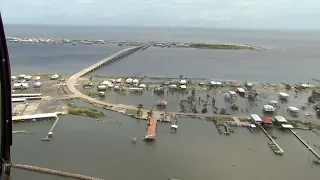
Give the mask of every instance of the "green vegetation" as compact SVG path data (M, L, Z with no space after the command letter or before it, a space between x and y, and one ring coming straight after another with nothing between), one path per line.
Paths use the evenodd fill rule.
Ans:
M151 110L147 113L148 115L148 117L152 117L153 115L153 110Z
M81 107L73 106L75 107L70 107L68 111L71 114L85 116L95 118L101 117L106 115L102 112L92 108L85 107Z
M205 49L221 49L238 50L257 50L259 49L251 46L241 45L236 45L220 44L209 44L199 43L195 43L197 44L193 44L190 46L194 48Z

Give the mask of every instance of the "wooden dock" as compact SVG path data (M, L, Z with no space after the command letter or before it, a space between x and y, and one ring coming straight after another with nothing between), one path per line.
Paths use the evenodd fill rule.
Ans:
M276 142L264 128L260 125L258 125L270 140L271 142L268 143L269 145L274 151L277 155L283 155L284 153L283 149L279 146Z
M149 140L154 141L156 138L156 133L157 123L157 119L156 117L152 117L152 119L151 117L148 123L147 131L145 136L145 140Z
M294 130L289 129L300 141L301 142L306 146L308 150L312 152L316 157L319 161L320 159L320 155L309 146L297 133L298 132L292 131Z
M43 141L50 141L53 135L53 131L55 127L59 120L58 116L57 118L52 126L50 130L45 138L41 139Z

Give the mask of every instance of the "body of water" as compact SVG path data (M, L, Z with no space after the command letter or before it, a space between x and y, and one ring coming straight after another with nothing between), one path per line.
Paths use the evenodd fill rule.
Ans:
M161 41L166 42L171 41L194 42L226 43L243 44L251 44L267 48L267 51L249 51L215 50L150 48L144 51L140 51L94 73L124 76L131 75L142 72L150 76L172 76L176 77L180 74L191 77L201 77L219 79L225 79L246 80L258 82L273 82L278 83L282 81L289 82L308 82L312 78L319 78L318 66L320 68L319 51L320 32L306 31L229 30L215 29L184 29L180 28L168 30L161 28L131 28L109 27L69 27L59 26L55 27L47 26L28 26L6 25L6 36L27 37L47 37L77 39L133 40L138 41ZM44 72L49 71L69 74L77 71L103 58L124 48L113 45L75 45L27 44L8 43L14 72Z
M109 116L101 118L97 121L91 118L70 115L62 116L56 127L53 139L49 142L40 141L46 134L52 123L36 123L15 125L14 129L21 130L21 129L36 133L36 135L28 135L20 134L14 135L13 162L29 164L101 177L105 179L139 179L143 180L150 179L161 180L173 177L185 180L204 179L226 179L230 180L243 179L261 179L280 178L286 180L299 180L307 177L311 180L316 180L319 176L318 167L312 165L313 156L290 132L274 130L273 135L279 136L277 140L286 153L282 156L276 156L267 144L268 140L260 129L252 133L246 128L235 128L236 133L229 136L220 135L212 122L194 119L180 119L178 133L170 133L170 124L159 124L157 131L157 139L155 143L151 144L142 141L146 130L146 121L141 121L113 112L107 112ZM61 179L54 176L42 175L13 169L13 178L21 178L44 177L48 179ZM315 143L320 138L305 130L302 135L305 139ZM130 142L135 137L139 140L135 145ZM120 120L121 124L115 122Z
M178 132L174 134L169 132L170 124L159 124L157 131L157 141L153 144L143 143L142 139L146 131L146 122L137 120L112 112L107 112L108 116L101 118L104 122L85 117L68 115L62 116L55 130L54 138L49 142L40 141L48 132L52 123L15 124L14 129L35 132L36 135L15 134L12 153L14 163L29 164L94 176L101 177L105 179L139 179L144 180L148 179L161 180L175 177L182 180L207 179L235 180L242 179L268 179L273 178L287 180L299 180L304 179L315 180L319 178L319 168L312 165L313 156L291 133L275 130L278 142L285 152L284 156L276 156L267 145L267 139L261 130L251 133L245 128L236 128L237 133L229 136L219 135L212 122L192 119L180 119ZM177 76L181 74L192 77L200 77L242 80L278 82L283 81L289 82L308 81L313 77L319 76L319 32L248 31L244 30L178 29L130 28L100 27L61 27L39 26L12 26L6 25L7 36L28 37L48 37L78 39L134 40L139 41L170 41L251 44L264 47L269 50L263 52L181 49L150 48L144 51L140 51L132 55L101 69L95 73L114 75L132 75L138 72L156 76ZM101 59L124 48L116 45L62 45L9 43L9 49L13 73L56 72L66 74L72 74ZM63 179L58 177L29 172L13 169L12 178L39 179ZM318 141L319 136L315 136L310 132L302 132L305 139L314 142ZM130 141L136 136L138 141L134 146ZM129 102L138 103L135 99ZM121 124L115 122L120 120Z

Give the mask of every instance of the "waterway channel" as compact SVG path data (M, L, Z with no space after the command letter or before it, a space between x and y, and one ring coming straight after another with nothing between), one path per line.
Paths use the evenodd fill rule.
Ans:
M244 128L235 128L236 133L229 136L220 135L212 122L194 119L180 119L178 133L169 133L170 124L159 124L156 143L152 144L144 143L142 139L146 130L146 121L137 120L114 112L107 111L107 116L98 120L86 117L70 115L61 116L55 130L53 139L48 142L40 141L46 134L53 122L49 122L13 125L15 130L24 130L35 133L35 135L23 134L14 135L13 162L39 166L108 179L138 179L145 180L149 179L160 180L176 177L183 180L206 179L226 179L230 180L247 179L257 179L266 180L272 178L287 180L299 180L303 179L316 180L319 176L319 167L312 166L313 155L289 132L274 130L274 135L278 136L276 140L286 153L282 156L276 156L267 144L268 139L260 129L252 133ZM50 180L63 178L27 172L20 170L13 169L12 178L38 179L43 178ZM314 142L319 141L319 137L305 130L302 135L306 141ZM90 105L76 101L77 105L86 106ZM131 141L135 136L138 140L135 145Z

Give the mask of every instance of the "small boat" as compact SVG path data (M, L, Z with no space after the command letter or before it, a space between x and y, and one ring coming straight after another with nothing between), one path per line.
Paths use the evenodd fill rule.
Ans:
M172 132L177 130L178 126L177 123L177 119L174 123L174 124L171 125L171 130Z
M136 143L136 140L138 139L134 138L132 139L132 143Z

